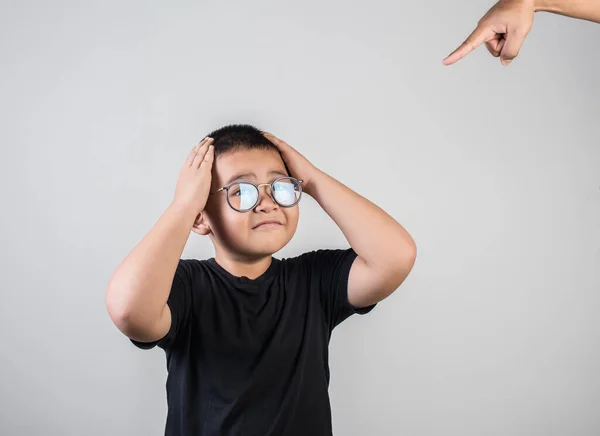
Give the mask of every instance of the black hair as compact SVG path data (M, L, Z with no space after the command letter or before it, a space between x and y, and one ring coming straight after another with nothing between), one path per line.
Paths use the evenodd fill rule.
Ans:
M268 149L279 150L267 138L263 136L263 132L259 129L251 125L243 124L235 124L222 127L206 135L214 139L213 143L215 156L240 149Z
M212 132L207 136L213 138L214 153L215 159L220 155L230 152L245 149L256 149L273 150L280 153L277 147L263 135L263 131L251 125L245 124L232 124L220 128ZM288 168L284 161L285 169L290 173Z

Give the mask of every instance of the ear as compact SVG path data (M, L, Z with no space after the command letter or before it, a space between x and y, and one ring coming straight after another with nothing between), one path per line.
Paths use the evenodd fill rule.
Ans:
M205 212L201 212L196 218L192 227L192 231L200 235L205 236L212 232Z

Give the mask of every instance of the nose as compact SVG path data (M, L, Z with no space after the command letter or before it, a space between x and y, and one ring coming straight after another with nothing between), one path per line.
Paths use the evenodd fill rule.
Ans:
M258 186L259 196L259 200L255 208L258 211L264 211L269 212L274 209L279 205L272 200L270 188L271 190L270 184L260 184ZM261 191L262 186L266 186L264 195Z

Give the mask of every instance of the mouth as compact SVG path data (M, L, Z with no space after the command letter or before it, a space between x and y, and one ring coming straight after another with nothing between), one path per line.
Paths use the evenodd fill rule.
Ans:
M266 229L277 228L281 226L282 225L279 221L273 220L266 220L268 221L264 221L253 227L253 229Z

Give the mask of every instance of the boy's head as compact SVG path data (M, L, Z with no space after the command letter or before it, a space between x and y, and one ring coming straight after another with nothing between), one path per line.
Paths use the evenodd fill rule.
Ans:
M298 204L288 207L283 207L272 199L270 186L260 186L256 205L245 212L236 211L233 207L245 210L254 205L249 203L243 207L241 199L252 198L239 187L253 188L249 185L240 185L234 182L247 181L256 185L269 184L279 177L291 176L278 149L265 137L259 129L249 125L228 125L207 135L214 139L214 159L210 192L205 209L196 220L193 231L202 235L209 235L217 251L226 252L231 256L240 260L257 259L277 252L290 241L297 227L299 215ZM284 189L282 198L292 198L297 193ZM255 227L260 223L271 220L280 223ZM288 187L290 180L284 179L277 186ZM218 191L227 185L231 188Z

